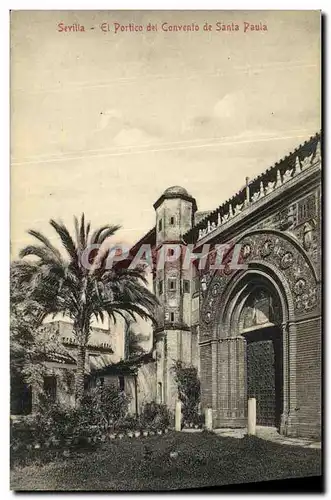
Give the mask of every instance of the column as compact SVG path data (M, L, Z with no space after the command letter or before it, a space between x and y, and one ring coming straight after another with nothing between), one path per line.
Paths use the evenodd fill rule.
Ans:
M219 358L218 371L219 375L218 394L218 414L217 425L220 427L245 427L246 423L245 414L246 396L245 343L245 339L240 336L236 337L231 337L220 339L219 346Z
M287 422L286 435L292 436L296 436L298 428L297 423L298 418L297 413L297 393L296 370L296 325L297 324L293 323L288 325L288 367L287 371L288 377L288 396L287 400L288 412L288 418Z
M289 385L289 340L288 323L282 325L282 330L283 362L283 409L281 417L280 433L286 436L287 432L288 421L289 405L288 407L289 399L289 392L290 394Z

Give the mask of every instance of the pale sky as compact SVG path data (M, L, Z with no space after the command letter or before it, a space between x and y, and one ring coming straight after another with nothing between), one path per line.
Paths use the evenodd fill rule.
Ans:
M71 227L74 214L79 215L83 210L94 226L110 223L123 225L119 235L125 242L133 243L154 225L153 204L163 191L171 185L183 185L197 200L199 210L213 209L244 185L246 175L252 178L286 155L320 129L320 16L318 11L220 12L106 12L21 11L12 13L11 97L12 107L11 122L12 256L16 258L20 248L32 241L25 231L30 228L39 229L52 238L54 232L48 223L50 218L61 219ZM149 21L158 24L158 33L101 32L100 23L108 22L112 31L114 22L147 25ZM199 24L200 32L165 33L159 28L163 21L172 24ZM85 25L86 32L57 32L60 23ZM268 31L243 32L244 22L259 23L267 24ZM217 21L227 23L238 23L240 31L216 32ZM214 26L212 33L201 30L206 21Z

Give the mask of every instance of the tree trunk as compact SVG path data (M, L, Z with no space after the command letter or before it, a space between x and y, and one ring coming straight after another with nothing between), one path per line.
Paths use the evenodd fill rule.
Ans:
M85 366L86 350L86 346L82 346L80 345L78 346L77 357L76 382L76 385L75 390L76 392L75 396L76 400L76 405L79 406L83 397L84 393L84 382Z

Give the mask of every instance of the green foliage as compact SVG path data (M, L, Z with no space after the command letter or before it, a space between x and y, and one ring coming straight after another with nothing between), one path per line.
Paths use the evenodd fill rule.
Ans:
M106 225L92 232L90 223L85 221L84 213L80 220L74 217L75 236L71 235L64 223L51 220L50 224L61 242L60 250L45 236L36 230L30 230L29 234L39 243L26 246L20 253L21 260L13 265L12 282L15 293L15 304L27 299L31 303L37 304L38 318L40 322L47 316L61 313L73 321L73 331L78 343L80 356L77 361L76 398L80 401L84 391L84 360L86 347L90 336L93 317L104 322L106 315L115 322L118 316L135 320L137 316L154 321L155 306L158 302L154 295L148 290L144 268L128 269L118 265L107 269L106 262L108 257L107 246L101 245L118 230L119 226ZM82 255L89 255L89 260L84 263L82 259ZM30 260L31 255L34 260Z
M86 417L92 425L98 425L105 429L111 426L116 422L122 419L127 415L129 400L128 396L113 385L105 385L103 386L98 386L84 395L82 402L82 406L86 414Z
M169 410L166 405L158 404L154 402L145 404L142 414L140 418L141 428L148 430L157 430L161 429L163 430L169 427L171 419L171 415Z
M183 421L187 423L200 424L202 419L199 415L200 391L200 383L196 368L192 366L186 367L181 361L177 361L174 366L176 383L178 388L178 395L179 399L182 403L182 407Z
M36 444L43 449L51 447L85 446L90 443L101 439L110 427L114 428L116 422L123 422L128 411L128 398L114 386L98 387L85 395L80 405L74 408L52 403L44 399L43 405L38 413L23 419L18 422L11 422L11 449L13 457L22 455L26 455L27 451L34 449ZM129 419L128 417L125 428L129 428Z
M44 377L50 374L45 365L45 361L56 355L69 356L68 350L63 345L59 338L49 332L46 326L41 323L40 309L37 304L21 296L21 291L17 287L17 269L15 265L12 266L11 306L10 313L11 324L10 327L10 351L11 373L11 406L14 413L17 405L15 388L18 387L18 393L24 382L28 386L34 385L34 395L36 403L43 395L43 387ZM53 370L53 374L60 379L67 375L66 370Z

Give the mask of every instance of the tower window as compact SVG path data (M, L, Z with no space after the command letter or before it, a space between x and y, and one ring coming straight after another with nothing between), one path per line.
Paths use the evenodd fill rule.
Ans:
M176 279L172 278L170 278L168 282L168 287L170 291L175 291L176 289Z
M163 291L163 282L161 279L158 284L158 291L159 295L162 295Z
M183 285L184 293L190 293L190 281L188 280L184 280Z
M175 218L174 217L170 217L170 225L174 225L175 223Z
M175 316L174 312L171 312L170 315L170 321L173 322L175 321Z
M158 230L161 231L162 229L162 219L160 219L158 223Z

